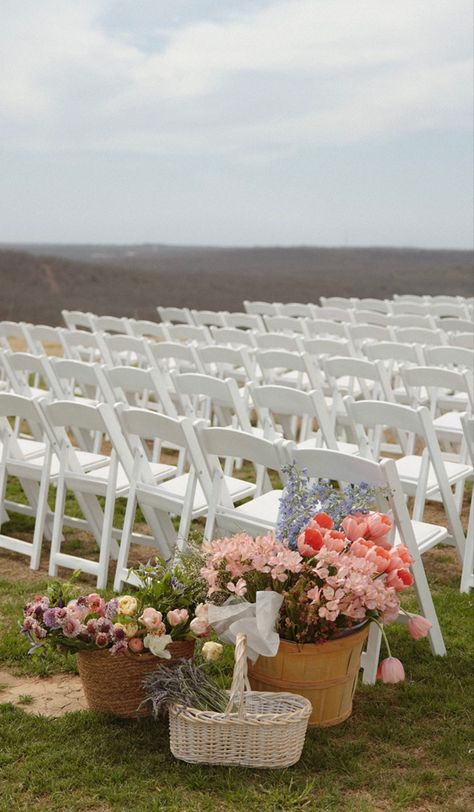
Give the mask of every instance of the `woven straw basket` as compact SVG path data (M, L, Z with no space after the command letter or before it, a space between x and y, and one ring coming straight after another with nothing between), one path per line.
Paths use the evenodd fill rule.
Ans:
M311 703L303 697L291 693L251 692L247 677L247 648L245 635L239 634L236 641L234 674L227 709L222 713L174 705L170 708L169 715L171 751L175 757L186 762L195 763L262 768L280 768L292 765L300 759L311 709Z
M76 656L78 668L88 707L94 710L122 717L144 717L152 715L150 703L140 707L145 697L142 683L145 677L163 663L168 664L179 658L192 658L194 651L195 640L172 641L168 648L172 656L167 660L159 658L150 653L135 655L128 653L118 656L113 656L108 649L78 652Z

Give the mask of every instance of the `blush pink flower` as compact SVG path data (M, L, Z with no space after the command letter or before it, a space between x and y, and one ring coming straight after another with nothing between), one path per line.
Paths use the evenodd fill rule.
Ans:
M373 548L373 542L372 542L361 537L353 541L350 550L351 555L361 558L365 558L369 550Z
M62 631L66 637L76 637L80 630L80 624L78 620L72 615L68 615L64 621L62 625Z
M367 531L365 537L378 542L378 540L388 536L393 527L393 523L390 517L386 513L372 512L367 515Z
M414 640L418 640L426 636L431 628L432 624L429 620L422 616L418 615L413 615L409 620L407 625L409 633Z
M103 598L97 593L91 593L86 596L86 605L89 611L89 612L101 615L105 614L105 602Z
M128 646L130 650L134 653L138 653L142 651L143 649L143 643L141 639L136 637L134 637L128 640Z
M184 609L176 609L168 611L167 615L167 619L170 625L173 627L183 624L188 620L189 614L187 609L183 608Z
M386 571L390 563L390 555L388 551L378 545L377 545L368 550L366 558L374 563L378 573L382 573Z
M403 665L399 659L392 657L388 657L381 662L378 670L378 674L384 683L389 683L394 684L405 680L405 674Z
M240 578L235 585L231 582L227 583L227 587L228 591L234 593L238 597L242 597L246 594L247 588L246 583L244 579Z
M151 607L147 607L149 608L145 608L142 614L139 618L139 620L148 630L153 631L157 631L163 628L162 617L162 613L158 611Z
M346 536L351 542L361 537L365 537L368 527L366 514L359 514L355 513L348 516L343 520L341 526Z

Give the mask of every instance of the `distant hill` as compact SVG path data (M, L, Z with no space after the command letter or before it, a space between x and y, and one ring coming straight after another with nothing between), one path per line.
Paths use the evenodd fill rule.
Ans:
M122 315L156 319L156 305L188 306L203 309L242 310L242 299L314 302L322 295L390 297L395 293L417 293L474 295L474 283L471 252L465 251L434 251L410 249L363 248L222 248L157 246L100 246L28 245L0 250L0 318L52 324L61 324L60 310L64 308L90 311L100 314Z

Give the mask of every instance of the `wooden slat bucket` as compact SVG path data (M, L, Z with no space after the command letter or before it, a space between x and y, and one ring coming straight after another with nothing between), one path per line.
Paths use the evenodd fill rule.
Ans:
M340 724L350 716L352 711L352 702L357 683L362 649L368 634L368 626L340 638L318 644L307 644L301 645L281 639L278 654L274 657L259 657L255 664L249 663L248 675L252 689L256 691L281 691L299 694L310 700L313 709L308 726L325 727Z

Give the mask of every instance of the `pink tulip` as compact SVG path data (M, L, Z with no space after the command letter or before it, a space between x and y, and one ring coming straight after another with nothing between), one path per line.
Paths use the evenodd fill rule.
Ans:
M330 530L334 527L334 523L332 518L328 514L324 512L318 512L313 518L312 522L315 522L318 527L322 529Z
M350 553L355 556L359 558L365 558L370 550L374 547L374 543L370 541L363 538L357 538L352 544L350 548Z
M405 674L403 664L397 658L389 657L382 661L379 668L379 672L382 680L385 683L397 683L405 680Z
M368 550L366 557L368 560L374 563L377 569L377 572L381 573L386 571L389 565L390 561L390 557L389 552L377 545Z
M432 623L424 617L419 615L415 615L409 618L408 625L408 630L412 638L415 640L421 639L427 635L432 626Z
M365 514L353 514L346 517L343 521L341 526L347 538L351 541L364 537L368 529L367 518Z
M183 608L184 609L178 609L170 610L167 614L167 619L170 625L174 627L186 622L188 620L189 614L187 609Z
M387 535L392 528L393 524L389 516L386 514L375 512L371 512L367 518L367 523L368 531L367 536L373 540L377 540Z

